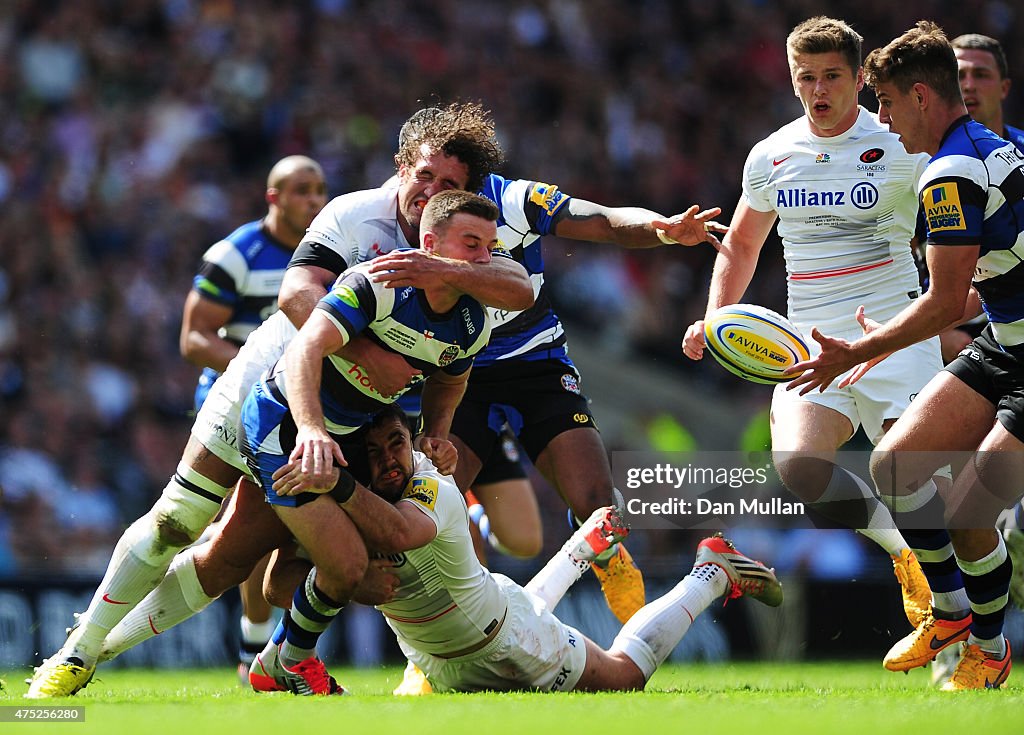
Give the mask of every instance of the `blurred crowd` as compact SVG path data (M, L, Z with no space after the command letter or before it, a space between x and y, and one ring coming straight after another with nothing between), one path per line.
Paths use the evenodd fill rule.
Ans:
M408 115L425 104L475 98L493 111L509 161L504 174L554 183L573 195L612 205L637 204L671 215L694 203L723 206L726 222L737 198L743 159L752 144L801 112L790 87L783 43L792 25L825 9L811 0L549 0L437 0L429 4L398 0L50 0L4 2L0 32L0 302L0 574L100 572L122 527L149 507L175 466L187 436L196 370L177 353L181 309L200 255L211 243L264 212L263 185L271 163L288 154L305 153L323 163L332 195L377 185L389 177L398 129ZM551 240L544 251L559 308L577 339L594 339L617 354L655 360L678 371L680 389L736 384L714 365L685 364L678 347L685 326L702 315L713 256L709 248L663 248L635 253ZM883 44L921 17L935 18L952 35L980 31L1003 39L1010 55L1011 75L1024 80L1024 57L1010 41L1024 33L1024 15L1002 0L937 4L923 0L863 0L855 7L833 8L865 35L865 51ZM784 271L777 242L770 240L747 300L784 310ZM1006 116L1011 125L1024 123L1024 97L1011 93Z

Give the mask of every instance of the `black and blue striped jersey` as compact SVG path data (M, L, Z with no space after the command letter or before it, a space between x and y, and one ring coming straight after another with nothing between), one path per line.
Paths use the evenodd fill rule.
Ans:
M468 370L490 336L490 322L485 308L470 296L462 295L452 309L442 314L433 313L423 291L410 287L395 290L373 281L368 273L369 263L349 269L339 277L329 293L318 302L317 309L326 315L348 341L358 334L363 334L380 347L403 355L408 362L423 373L406 390L439 370L458 376ZM345 434L361 426L373 415L397 397L384 397L373 386L362 367L337 355L324 357L321 396L327 430L336 434ZM280 360L272 372L276 385L287 399L287 375Z
M266 231L260 219L241 226L225 238L211 246L204 254L198 271L193 280L193 288L200 296L232 309L232 313L228 320L218 331L219 336L238 345L243 344L250 333L277 309L277 295L293 250L279 242ZM220 373L210 368L205 368L198 384L195 397L195 409L200 408L213 382Z
M501 213L498 223L499 247L525 267L533 284L535 303L523 312L488 308L493 324L493 332L490 343L477 358L476 365L482 367L507 359L556 359L571 364L566 354L564 329L553 309L544 281L544 265L540 237L552 234L556 214L569 204L571 197L553 185L527 180L510 180L492 173L486 180L480 194L495 202Z
M1002 137L1015 145L1020 152L1024 153L1024 130L1011 126L1005 125L1004 133Z
M1024 344L1024 154L1012 144L965 115L952 125L923 173L919 186L921 212L929 246L981 245L973 282L998 343L1006 347Z

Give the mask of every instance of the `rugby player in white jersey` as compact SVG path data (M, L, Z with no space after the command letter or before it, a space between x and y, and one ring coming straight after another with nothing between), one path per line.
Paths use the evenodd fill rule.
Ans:
M916 544L929 552L922 565L933 591L932 610L914 632L895 643L882 661L886 669L902 672L929 663L942 649L963 643L961 659L943 691L1000 688L1011 672L1011 646L1003 632L1012 568L1004 540L994 527L999 513L1021 500L1021 460L1024 456L1024 268L1024 155L1011 143L970 118L960 86L956 54L940 26L923 19L912 28L865 58L865 78L879 100L879 115L909 151L929 154L929 163L918 183L931 283L926 294L883 325L875 324L858 340L835 339L816 330L811 336L821 345L819 355L793 366L790 388L804 392L822 389L846 373L840 384L854 383L885 364L887 354L962 321L974 289L989 319L985 330L926 386L873 453L871 475L901 529L912 528ZM961 467L952 488L940 492L931 478L936 468L958 459Z
M396 405L375 416L365 436L373 491L381 497L348 510L353 522L365 536L385 539L388 564L371 564L362 588L392 592L378 605L407 657L424 671L433 687L440 691L517 690L563 691L640 690L679 642L697 616L723 594L729 599L745 595L772 606L781 604L784 592L771 570L739 552L720 535L701 541L692 570L678 585L631 616L607 651L551 613L565 592L586 571L594 559L629 533L613 507L598 508L526 588L481 566L474 554L466 502L452 478L441 474L425 456L415 451L405 416ZM281 663L281 642L272 641L254 662L249 679L257 691L290 690ZM289 604L289 592L310 567L286 555L275 560L268 587L285 591L278 603ZM294 462L276 473L275 490L287 492L304 481ZM381 536L382 516L398 516ZM390 581L373 581L372 576L391 577ZM289 578L280 584L274 580L279 574Z
M788 270L788 317L806 335L816 325L828 333L855 339L864 332L853 314L859 304L880 322L892 317L921 294L910 245L917 211L915 185L928 157L907 155L897 137L856 101L864 83L860 66L862 37L843 21L817 16L796 26L786 41L794 91L805 113L753 147L744 166L743 191L714 267L706 313L740 301L754 273L760 251L777 220ZM771 401L771 440L777 468L785 486L825 516L857 530L883 547L892 557L908 619L915 627L930 608L930 593L916 557L871 489L861 480L831 461L861 425L875 444L912 401L913 397L941 367L936 339L901 350L871 383L802 396L778 386ZM687 328L682 347L687 358L702 359L705 344L702 319Z
M528 270L537 299L529 309L491 309L495 329L490 343L477 358L467 389L452 424L451 438L460 455L455 479L463 490L471 490L480 469L497 451L502 427L506 422L513 428L529 458L570 507L574 520L587 518L596 508L615 502L618 496L602 441L576 368L568 356L565 331L552 306L544 276L543 236L551 235L588 242L607 242L630 248L648 248L668 244L718 244L716 234L726 229L711 219L721 213L719 208L702 210L696 205L670 218L641 207L609 207L570 196L552 184L522 179L507 179L492 172L479 191L500 207L499 238L503 248ZM615 545L593 566L610 609L622 623L644 604L645 596L642 575L623 545ZM302 312L311 300L322 294L337 275L326 248L294 259L280 288L281 309L288 312L294 302ZM423 255L415 250L388 254L374 261L373 270L394 287L422 286L448 277L444 270L422 268ZM503 536L511 529L537 520L515 496L492 496L486 500L492 530ZM426 121L438 111L428 107L409 120L408 127L419 117ZM402 138L412 133L403 127Z
M199 410L213 384L253 330L277 309L277 291L291 256L314 218L328 201L324 174L319 163L306 156L294 155L279 160L268 173L265 195L269 210L261 219L242 225L210 247L204 254L183 309L179 343L182 357L203 368L195 393L195 411ZM266 564L262 562L239 588L242 609L239 644L239 672L247 676L253 658L262 648L276 624L262 593L262 582Z
M73 695L89 682L107 634L169 573L168 586L201 592L210 581L200 582L192 553L185 552L168 572L174 555L195 541L216 515L226 494L247 471L238 446L239 409L244 398L263 370L275 363L297 330L284 313L275 313L251 334L222 377L217 380L198 415L180 463L155 506L126 531L115 548L104 579L65 644L36 671L28 694L40 698ZM490 114L475 104L453 104L427 120L395 155L399 186L351 193L332 200L314 222L318 242L327 237L337 248L332 256L340 271L374 255L415 243L423 207L432 195L448 189L478 188L486 175L503 161ZM524 269L505 258L485 265L466 264L458 270L458 285L482 302L501 308L521 309L533 302L532 287ZM389 396L403 387L419 372L382 350L359 350L364 341L356 339L346 348L346 356L365 367L379 392ZM222 570L208 570L208 576L231 577L228 587L241 583L253 568L247 564ZM239 512L246 499L259 494L238 492L233 496L228 509L229 516ZM308 232L299 250L312 238ZM310 303L301 323L316 303Z

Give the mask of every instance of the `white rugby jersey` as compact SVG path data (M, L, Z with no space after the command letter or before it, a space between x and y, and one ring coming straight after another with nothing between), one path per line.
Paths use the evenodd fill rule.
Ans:
M399 502L411 503L435 523L438 535L430 542L420 548L389 556L396 565L391 571L400 579L395 600L378 607L397 636L418 651L441 656L477 645L501 623L507 610L506 598L490 574L477 560L469 530L468 512L462 495L451 478L439 474L431 462L418 452L414 452L414 475Z
M861 107L855 124L842 135L824 138L812 134L806 117L802 116L755 145L744 164L743 199L754 210L777 213L787 270L789 318L803 331L817 325L827 333L858 329L853 315L857 306L864 303L868 316L883 322L902 310L919 292L918 275L909 246L915 228L917 209L916 184L928 160L925 154L911 156L874 114Z
M399 225L397 217L397 188L386 186L380 188L353 192L335 198L315 217L291 260L290 265L315 265L339 274L348 268L401 247L417 247L419 242L409 243Z

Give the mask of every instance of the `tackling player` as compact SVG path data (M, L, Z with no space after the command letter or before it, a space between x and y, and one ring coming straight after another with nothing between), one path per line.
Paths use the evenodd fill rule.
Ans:
M771 570L740 553L726 540L716 536L700 542L692 571L668 593L635 612L606 651L575 629L559 621L551 612L567 590L601 554L629 533L613 507L598 508L525 588L482 567L474 556L465 501L452 479L439 473L427 458L415 450L404 414L394 406L375 416L366 435L372 489L381 498L347 510L354 523L364 534L379 535L380 517L395 507L401 518L393 524L387 553L392 565L371 565L368 575L391 576L390 582L363 583L366 587L391 590L391 598L378 605L407 657L425 672L433 686L440 691L518 690L567 691L640 690L679 642L697 616L723 594L726 600L746 595L773 607L782 603L782 588ZM254 662L249 679L257 691L296 691L284 673L281 658L286 642L278 636ZM299 478L293 463L278 472L274 488L287 489ZM294 581L275 585L276 561L271 573L271 587L292 588ZM317 693L334 693L328 686Z
M183 308L180 347L182 356L203 369L195 393L195 411L199 411L212 386L253 330L277 309L277 295L284 272L292 255L312 221L327 202L324 174L320 165L307 156L293 155L279 160L268 174L265 194L268 210L263 218L243 225L206 251ZM262 648L274 627L270 607L261 594L265 562L240 587L242 614L240 621L239 669L247 675L252 659Z
M87 610L79 619L63 647L36 670L28 695L40 698L72 695L88 684L107 634L168 574L167 586L200 594L211 582L200 583L192 555L186 551L169 570L174 555L195 541L218 512L225 496L246 471L238 446L239 413L242 401L263 370L275 363L296 330L284 313L275 313L253 332L210 393L198 415L178 468L154 507L127 530L115 547L109 567ZM451 188L479 187L487 173L504 160L489 113L476 104L454 104L416 125L417 134L400 146L395 158L399 186L358 192L336 198L318 215L337 249L333 262L341 268L415 241L423 208L432 195ZM490 304L505 308L521 308L532 301L532 290L523 268L505 258L483 266L463 264L454 275L467 292ZM346 356L364 366L381 393L392 394L407 384L418 371L384 350L359 350L365 341L356 338L346 349ZM228 589L248 577L260 555L242 567L232 567ZM235 492L227 511L232 516L247 493Z

